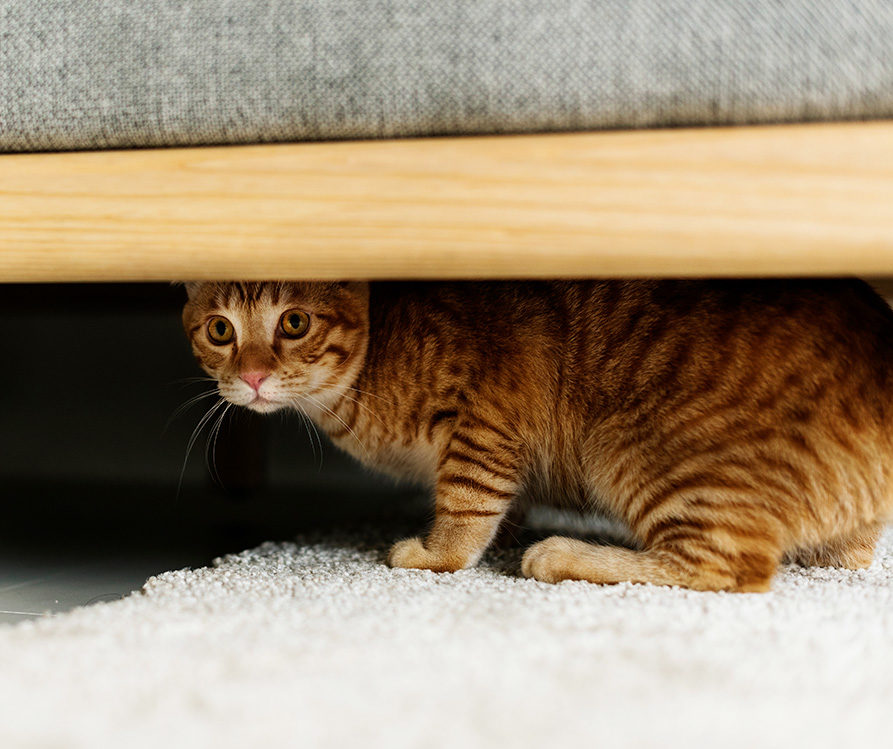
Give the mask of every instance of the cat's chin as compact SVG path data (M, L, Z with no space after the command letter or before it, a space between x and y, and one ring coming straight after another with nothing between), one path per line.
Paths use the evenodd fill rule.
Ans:
M253 401L243 406L248 409L263 414L268 414L280 410L285 407L284 403L277 402L258 397Z

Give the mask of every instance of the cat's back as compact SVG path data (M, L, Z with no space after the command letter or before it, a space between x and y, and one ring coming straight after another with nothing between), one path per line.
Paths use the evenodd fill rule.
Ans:
M734 381L757 388L781 377L838 377L841 389L858 381L863 398L893 389L893 311L869 285L856 279L781 280L634 280L386 283L372 284L370 310L375 338L401 348L436 347L446 355L480 358L485 366L529 366L532 359L553 362L570 396L587 400L641 399L668 389L704 388Z
M669 340L710 343L719 350L725 342L740 343L744 340L762 344L798 338L806 348L836 347L836 351L862 351L867 359L879 364L893 351L893 313L885 301L866 283L855 279L805 280L798 279L758 280L619 280L452 282L380 282L372 284L370 310L378 326L410 333L417 327L426 335L437 329L446 336L451 331L484 339L513 337L546 332L555 343L576 348L572 353L581 354L584 348L608 350L612 359L627 357L630 348L646 350L648 344L662 344Z
M635 400L679 389L711 390L735 382L741 387L758 389L775 380L838 378L837 386L844 389L857 382L863 398L890 391L893 362L893 311L869 285L856 279L810 280L782 280L642 281L608 281L558 285L569 305L573 331L568 343L567 367L576 381L587 384L587 390ZM591 387L594 378L599 387Z

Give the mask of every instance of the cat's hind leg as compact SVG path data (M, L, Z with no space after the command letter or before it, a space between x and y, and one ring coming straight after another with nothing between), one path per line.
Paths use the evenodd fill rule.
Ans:
M597 545L570 538L555 536L533 545L525 552L522 562L522 575L546 582L555 583L564 580L581 580L602 584L614 584L622 582L645 583L667 586L681 586L704 590L731 590L737 587L735 576L726 569L694 569L677 556L659 551L636 551L623 548Z
M564 537L551 537L530 547L522 559L522 574L546 582L558 582L562 580L582 580L604 584L628 582L681 587L710 591L763 592L768 590L781 558L780 546L764 539L733 538L728 532L711 532L715 529L698 528L695 523L680 519L675 529L670 525L665 539L658 539L641 551L592 544Z
M620 485L620 509L641 546L641 551L588 544L564 538L550 538L528 549L521 563L524 575L548 582L573 579L609 584L623 582L646 583L710 591L767 592L789 541L789 519L804 511L787 475L776 477L777 469L752 455L749 443L741 456L727 446L705 447L699 443L684 453L669 456L646 469L640 468L633 486ZM639 466L648 462L640 455Z

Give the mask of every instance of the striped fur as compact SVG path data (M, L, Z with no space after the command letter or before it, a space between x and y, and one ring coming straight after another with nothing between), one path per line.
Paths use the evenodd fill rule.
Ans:
M391 565L446 571L475 565L518 498L600 511L628 522L639 549L612 548L564 538L549 538L525 552L522 573L543 580L581 579L600 583L645 582L710 590L765 591L782 559L855 568L869 565L879 530L893 513L890 468L893 428L890 403L893 356L893 313L865 283L844 281L615 281L532 283L191 283L183 320L198 359L229 401L261 411L300 407L340 446L371 467L432 486L436 515L428 536L398 542L390 554ZM311 314L308 336L292 342L275 334L278 317L292 307ZM237 329L236 341L226 346L211 345L204 328L210 315L227 315ZM271 373L256 395L238 376L247 369Z

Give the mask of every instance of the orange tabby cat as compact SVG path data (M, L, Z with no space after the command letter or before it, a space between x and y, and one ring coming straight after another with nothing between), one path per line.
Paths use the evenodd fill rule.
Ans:
M893 312L865 283L847 280L815 281L468 283L191 283L183 318L196 357L229 402L265 413L284 408L301 408L341 447L371 467L432 486L436 515L427 537L399 541L390 552L390 565L450 572L476 564L508 512L519 497L597 511L627 522L641 547L636 551L554 536L533 546L523 555L522 574L544 581L640 582L708 590L766 591L781 560L856 568L868 566L882 525L893 513L890 466L893 455Z

